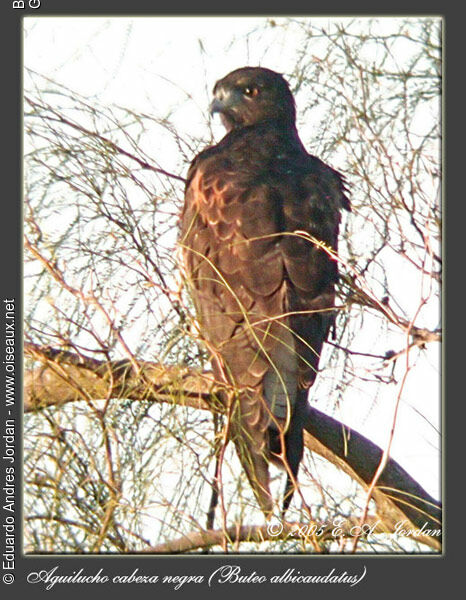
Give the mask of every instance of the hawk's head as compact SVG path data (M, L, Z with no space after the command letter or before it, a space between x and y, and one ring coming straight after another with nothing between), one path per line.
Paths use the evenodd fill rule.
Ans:
M216 83L213 90L214 98L210 108L212 114L218 112L227 131L273 119L282 121L287 125L294 125L296 116L295 103L287 82L280 74L268 69L259 67L244 67L230 73Z

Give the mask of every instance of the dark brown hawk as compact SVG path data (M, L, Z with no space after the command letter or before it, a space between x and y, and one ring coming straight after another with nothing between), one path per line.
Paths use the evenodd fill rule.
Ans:
M286 80L279 74L266 68L246 67L232 72L215 84L211 113L219 112L227 133L219 143L204 150L193 160L188 173L182 218L180 242L188 284L195 306L202 336L212 354L212 363L216 378L226 384L223 400L228 408L228 435L234 444L260 506L266 515L272 514L273 503L269 488L269 460L284 467L288 473L283 509L287 508L296 485L296 478L303 451L303 421L307 413L308 391L316 378L321 350L334 320L334 305L337 264L328 249L336 250L341 208L350 209L341 175L306 151L298 135L295 123L295 103Z

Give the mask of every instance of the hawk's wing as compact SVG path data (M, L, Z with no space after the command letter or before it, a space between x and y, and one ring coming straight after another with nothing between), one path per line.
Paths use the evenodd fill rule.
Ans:
M188 282L195 305L202 334L212 352L215 375L237 390L231 397L231 435L261 506L267 513L272 509L268 486L268 429L276 431L283 442L283 433L289 428L296 400L307 401L304 393L314 381L321 349L331 323L336 272L336 264L316 240L336 249L340 208L344 200L342 184L337 174L318 160L305 154L305 168L295 172L287 160L278 163L274 169L252 170L232 163L225 151L206 151L192 163L188 176L180 239Z

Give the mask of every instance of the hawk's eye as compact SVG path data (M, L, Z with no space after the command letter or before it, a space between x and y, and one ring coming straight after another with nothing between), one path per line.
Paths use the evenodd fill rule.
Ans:
M245 95L249 97L254 97L258 95L259 94L259 90L257 87L251 86L246 86L243 90L244 95Z

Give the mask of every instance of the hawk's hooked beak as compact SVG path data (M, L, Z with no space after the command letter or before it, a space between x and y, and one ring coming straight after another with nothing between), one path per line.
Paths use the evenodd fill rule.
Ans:
M234 89L226 90L220 86L215 92L215 96L210 106L210 113L212 117L216 113L223 113L232 111L235 107L242 99L242 95L239 91Z
M224 109L223 102L216 98L214 98L210 105L209 110L211 116L218 112L222 112Z

